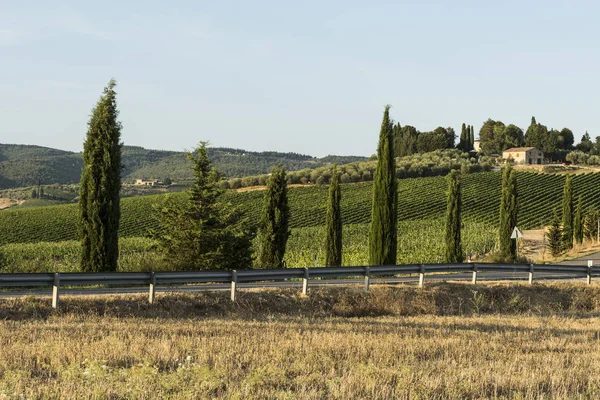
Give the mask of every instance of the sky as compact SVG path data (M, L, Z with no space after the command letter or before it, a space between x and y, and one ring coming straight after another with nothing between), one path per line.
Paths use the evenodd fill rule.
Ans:
M320 157L328 154L368 156L375 153L384 105L392 104L391 117L402 125L413 125L423 132L447 125L459 132L462 122L475 126L476 133L488 117L526 129L532 116L550 128L570 127L578 140L587 129L592 137L600 135L599 95L600 91L600 2L579 0L513 1L281 1L71 1L0 1L0 143L32 144L81 152L91 111L110 78L116 78L123 143L154 149L177 150L191 149L200 141L209 141L212 146L302 153Z

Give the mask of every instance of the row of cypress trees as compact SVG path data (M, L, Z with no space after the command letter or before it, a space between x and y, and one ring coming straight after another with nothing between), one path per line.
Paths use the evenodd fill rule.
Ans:
M461 133L460 137L459 142L456 147L462 151L467 152L474 150L474 130L472 125L467 126L463 122L461 129Z
M572 181L572 175L566 175L562 201L562 221L558 216L559 212L556 208L554 217L546 235L548 240L548 246L553 256L556 256L573 248L574 242L582 245L584 236L584 222L582 196L578 196L577 204L574 211L573 206L574 208Z
M81 266L84 271L113 271L117 269L120 208L119 194L121 183L121 129L116 101L115 81L111 80L92 112L83 152L84 168L82 173L79 206L82 253ZM386 105L382 121L377 152L377 164L373 187L372 218L369 230L369 265L396 264L397 255L397 211L398 195L393 140L393 124L389 114L390 106ZM164 211L169 219L193 218L199 222L189 228L206 230L212 226L215 235L203 236L216 240L208 240L208 260L221 258L218 243L226 242L234 250L243 247L247 250L249 243L239 231L228 231L225 225L235 220L235 215L225 215L211 211L220 193L214 188L218 177L207 158L205 144L199 147L196 157L189 156L193 162L197 182L191 192L187 209ZM285 170L280 166L273 170L268 182L259 230L259 244L257 262L262 267L282 267L287 241L290 235ZM446 217L446 262L461 262L463 257L461 241L461 192L459 171L452 171L448 176L448 197ZM516 249L510 235L517 222L516 173L509 164L504 170L500 217L500 249L503 257L516 259ZM337 168L335 166L328 198L325 245L326 249L326 265L337 266L342 263L342 226L340 205L341 193ZM563 205L563 243L573 243L573 230L578 241L582 236L581 203L580 199L574 228L572 216L571 181L569 176L566 183ZM181 245L189 235L182 230L183 236L177 236L175 230L168 231L165 240ZM460 141L468 148L472 143L472 130L464 125ZM181 249L187 248L192 256L197 249L197 243L189 243L171 253L181 255ZM230 233L225 238L220 232Z

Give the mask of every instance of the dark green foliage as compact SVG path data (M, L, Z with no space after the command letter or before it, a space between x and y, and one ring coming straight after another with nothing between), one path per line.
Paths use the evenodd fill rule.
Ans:
M341 189L339 183L339 174L336 166L333 167L331 182L329 187L327 208L326 217L326 232L325 245L326 257L325 266L342 266L342 235L341 202Z
M115 86L116 82L111 80L92 112L84 147L83 155L84 165L80 184L79 213L80 231L82 248L81 269L85 271L113 271L117 270L118 250L118 236L120 217L121 157L121 144L120 140L121 124L117 119L119 113L117 109Z
M584 229L583 212L582 195L579 195L575 214L573 224L574 236L576 244L582 244L584 235Z
M548 229L546 236L548 242L547 246L551 252L552 255L556 257L562 253L563 249L563 236L559 218L558 216L558 212L555 212L554 217L551 224Z
M251 267L251 236L246 228L239 212L229 204L223 204L220 199L223 192L216 187L220 177L208 159L206 145L203 141L193 154L188 152L188 160L192 162L194 182L187 194L187 201L177 202L170 198L158 208L158 227L153 236L158 240L160 253L164 254L164 260L172 269L179 270L224 269L241 269Z
M553 130L549 132L546 126L536 122L535 118L532 116L532 121L525 134L525 142L526 146L535 147L543 152L545 157L551 159L558 148L559 132Z
M573 132L569 129L565 127L560 132L558 140L558 145L560 149L567 150L571 150L573 149L574 141L574 137Z
M404 157L409 156L417 152L417 142L419 133L415 127L408 125L401 127L399 123L393 126L394 144L394 153L396 157Z
M274 268L281 267L283 264L286 246L290 233L288 228L289 220L289 211L287 195L286 172L283 166L280 165L272 169L271 175L268 181L264 199L262 215L259 230L259 244L257 262L258 267L265 268Z
M504 150L515 147L521 147L524 143L523 131L518 127L512 124L506 126L500 121L496 121L489 119L483 124L480 130L480 144L481 152L486 155L497 154L501 154Z
M472 125L470 126L469 127L469 134L470 146L469 151L474 150L474 144L475 138L474 129Z
M594 146L594 145L588 132L586 131L582 138L580 142L576 147L576 149L585 153L590 153Z
M573 212L572 175L567 175L566 178L563 192L562 209L562 222L563 244L563 248L566 250L573 248Z
M461 192L460 173L454 169L447 176L448 189L447 196L446 222L445 225L445 237L446 245L445 262L452 263L459 263L463 261L463 256L461 240Z
M380 132L377 153L377 164L373 186L372 214L369 237L369 265L395 265L397 253L397 206L398 198L395 160L393 152L393 146L392 123L389 116L389 104L385 109Z
M584 218L584 235L587 240L597 240L598 232L598 222L600 219L600 213L597 209L593 207L589 207Z
M457 148L462 151L468 151L469 143L468 135L469 135L467 128L465 124L466 123L462 123L461 129L461 133L459 141Z
M439 132L433 131L431 132L424 132L419 134L417 141L416 148L418 153L425 153L443 149L447 147L447 139L445 135Z
M505 259L515 261L517 256L516 241L511 238L512 232L517 225L518 207L517 181L516 172L509 162L503 169L502 180L502 187L500 207L500 228L499 232L500 244L500 255Z

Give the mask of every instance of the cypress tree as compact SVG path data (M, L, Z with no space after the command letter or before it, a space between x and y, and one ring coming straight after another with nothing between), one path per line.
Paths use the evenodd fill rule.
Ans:
M546 234L546 237L548 241L547 245L551 252L552 256L558 256L562 251L563 246L562 243L562 232L558 215L558 212L555 210L554 216L551 224Z
M457 148L462 151L466 151L467 149L468 142L467 135L467 129L465 123L462 123L460 139Z
M470 126L469 133L470 131L469 140L469 151L474 150L474 130L473 126Z
M516 172L509 162L504 168L502 180L502 188L500 210L500 229L499 233L500 241L500 252L502 258L516 261L516 241L511 240L511 234L517 223L518 207L517 184Z
M396 165L393 150L392 123L389 117L390 106L386 105L380 131L377 155L377 165L374 178L373 189L372 214L369 236L369 265L395 265L397 252L397 201L398 197L397 190Z
M584 233L584 237L589 240L597 240L598 228L598 221L600 218L600 213L593 207L589 207L584 218L584 228L583 226Z
M582 195L579 195L574 220L574 237L577 244L582 244L583 240L584 232L583 213L582 204Z
M290 234L288 227L289 217L289 211L287 195L286 172L282 164L272 168L271 175L268 179L259 231L259 244L257 262L259 267L266 268L274 268L281 267L283 263L287 241Z
M326 236L325 240L326 256L326 266L342 266L342 226L340 202L341 200L341 191L339 183L339 176L337 166L333 166L332 178L330 183L326 219Z
M113 271L117 270L118 250L118 234L120 214L120 200L119 195L121 184L121 153L122 143L120 142L121 124L117 119L119 114L116 101L115 80L111 79L93 110L84 144L83 157L84 165L80 185L79 208L79 221L82 250L81 267L83 271Z
M448 189L447 196L447 207L446 214L445 237L446 247L445 260L448 263L459 263L463 261L463 257L461 239L461 192L460 173L456 170L452 170L447 176Z
M564 189L563 193L562 208L562 223L563 245L564 249L567 250L571 249L573 246L573 211L572 188L572 175L567 175L566 177Z

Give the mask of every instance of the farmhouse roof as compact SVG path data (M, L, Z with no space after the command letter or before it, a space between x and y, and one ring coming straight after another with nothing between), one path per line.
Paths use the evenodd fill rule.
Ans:
M511 148L504 151L505 152L524 152L529 151L533 149L535 149L535 147L519 147L517 148Z

